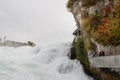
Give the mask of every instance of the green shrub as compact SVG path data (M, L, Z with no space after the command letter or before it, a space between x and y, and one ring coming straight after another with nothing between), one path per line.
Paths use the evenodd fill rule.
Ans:
M78 38L78 41L74 44L73 45L74 48L76 53L74 54L76 54L76 58L79 60L81 60L79 61L83 64L89 65L88 61L89 63L88 59L87 52L85 48L83 39L82 38Z

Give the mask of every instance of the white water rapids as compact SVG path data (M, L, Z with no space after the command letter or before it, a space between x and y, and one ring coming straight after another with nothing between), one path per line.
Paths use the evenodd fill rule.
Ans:
M84 72L82 66L79 62L80 61L74 60L70 60L68 57L68 55L71 43L57 43L59 44L48 45L50 46L38 47L33 47L35 48L29 47L22 47L18 48L6 47L0 47L0 80L93 80L93 79L87 76Z

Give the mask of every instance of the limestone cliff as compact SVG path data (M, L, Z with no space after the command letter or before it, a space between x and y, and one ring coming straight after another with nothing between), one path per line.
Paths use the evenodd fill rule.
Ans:
M120 13L119 15L120 10L118 9L120 6L119 4L120 2L119 0L69 0L67 6L68 10L72 13L75 19L76 25L79 31L80 29L81 33L82 34L77 33L75 34L76 38L74 39L73 44L72 52L75 59L75 54L76 56L76 58L81 61L81 62L84 66L86 71L91 73L93 75L99 77L100 80L120 80L119 74L120 70L119 57L115 59L111 57L111 61L115 61L115 63L113 62L110 63L106 62L107 66L104 64L102 68L92 68L91 65L91 55L92 57L94 52L97 55L95 56L99 56L100 52L102 51L104 52L104 56L106 56L109 58L112 56L116 56L120 55L120 17ZM111 63L113 63L112 67L111 68ZM113 67L117 65L119 67ZM95 79L98 80L98 79L99 78ZM110 62L109 59L108 61ZM105 68L103 67L105 66ZM87 69L88 68L90 69ZM112 73L114 74L111 74ZM98 76L99 75L101 76Z

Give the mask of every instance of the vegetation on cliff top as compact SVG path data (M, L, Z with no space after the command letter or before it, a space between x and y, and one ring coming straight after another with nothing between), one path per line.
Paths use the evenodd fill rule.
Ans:
M67 4L67 8L71 8L74 4L74 2L79 1L83 2L82 3L82 7L89 7L94 5L99 1L101 0L68 0Z
M71 8L73 5L75 1L76 0L68 0L67 4L67 8Z

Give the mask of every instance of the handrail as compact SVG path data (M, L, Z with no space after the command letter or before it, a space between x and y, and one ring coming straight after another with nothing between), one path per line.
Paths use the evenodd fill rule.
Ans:
M92 67L120 67L120 55L116 55L118 56L104 56L91 58L90 61Z

